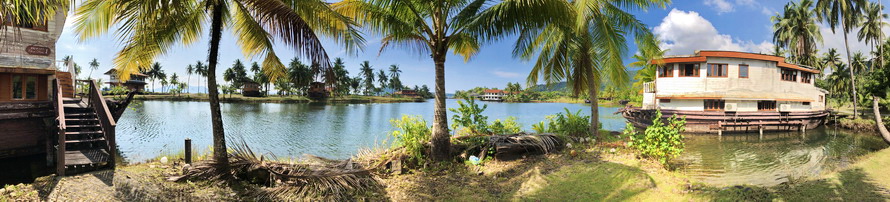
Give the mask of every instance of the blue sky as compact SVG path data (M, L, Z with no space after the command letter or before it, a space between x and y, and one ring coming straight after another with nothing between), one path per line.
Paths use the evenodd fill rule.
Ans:
M671 49L667 54L692 54L694 50L702 49L713 50L729 50L770 53L772 49L771 37L772 33L770 18L785 5L788 1L748 0L677 0L665 9L652 9L646 12L634 12L638 18L660 36L663 48ZM446 65L446 88L448 93L480 86L504 88L506 82L521 82L525 87L525 79L531 68L532 62L513 58L511 54L515 36L504 40L486 44L473 59L465 63L462 57L449 55ZM402 83L409 85L428 85L432 88L434 81L434 72L432 60L427 56L422 56L412 52L389 48L377 56L380 47L379 36L366 35L367 43L364 51L354 55L347 55L335 44L323 38L328 54L332 57L343 57L351 76L358 75L359 63L368 59L375 69L387 68L392 64L398 64L402 70ZM100 63L100 68L91 74L96 77L111 68L112 60L121 46L112 34L79 42L71 26L73 20L72 13L67 20L65 29L57 44L57 57L61 58L67 55L73 55L78 64L85 67L95 57ZM186 79L185 67L199 60L206 61L208 41L207 37L190 46L177 46L167 54L158 58L168 76L177 73L182 80ZM246 60L229 32L224 32L221 48L219 75L237 59L250 62L261 59ZM820 47L823 52L829 48L837 48L843 51L843 42L840 34L833 34L825 26L821 26L824 42ZM275 50L283 62L287 62L294 57L294 50L280 44ZM860 50L864 52L869 49L867 45L851 40L851 48L853 52ZM630 43L626 63L631 62L629 58L637 49ZM190 82L194 86L205 86L193 75ZM81 76L86 77L90 70L84 69Z

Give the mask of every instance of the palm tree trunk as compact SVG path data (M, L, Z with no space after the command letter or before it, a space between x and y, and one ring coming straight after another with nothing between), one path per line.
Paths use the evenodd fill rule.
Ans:
M447 52L436 49L432 49L437 52L433 54L433 57L435 65L435 86L436 90L435 95L434 119L432 139L431 154L432 159L436 161L443 161L448 159L450 155L450 137L448 129L445 98L445 72L444 72L446 56Z
M228 164L228 155L222 119L221 120L220 102L217 87L215 70L218 62L219 46L221 38L223 7L218 1L212 8L212 14L210 43L210 47L208 59L208 89L212 123L213 141L213 157L220 167L219 168L223 173L227 174L229 169Z
M188 97L190 97L190 75L192 74L188 74L188 79L186 83L187 89L186 88L187 92Z
M873 112L875 117L876 127L877 127L880 134L886 143L890 144L890 131L884 126L883 122L882 117L879 110L879 97L872 95L873 101Z
M856 86L855 77L853 69L854 69L851 65L851 59L848 40L847 37L848 34L847 31L844 31L844 39L847 56L846 56L848 60L847 61L851 78L852 87L853 109L853 115L854 119L858 118L858 112L857 108L858 104L857 99L858 94L857 93Z
M590 78L588 78L588 91L591 110L591 117L590 121L591 121L589 128L589 133L595 138L599 139L598 128L599 124L598 119L598 85L596 85L595 79L593 74L590 74Z

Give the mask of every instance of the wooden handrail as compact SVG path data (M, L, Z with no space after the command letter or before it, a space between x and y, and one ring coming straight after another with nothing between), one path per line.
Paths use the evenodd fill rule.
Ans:
M56 149L56 171L58 176L64 175L65 167L65 146L66 136L65 134L67 126L66 125L65 114L64 110L63 93L61 89L61 85L59 84L58 80L54 80L53 83L55 91L53 96L55 100L54 100L53 104L56 112L57 112L58 131L58 145Z
M116 122L113 117L103 96L97 87L95 81L91 80L79 80L84 81L89 84L89 103L96 113L100 121L100 125L103 131L108 146L109 160L109 164L113 166L115 161L116 149L115 132Z

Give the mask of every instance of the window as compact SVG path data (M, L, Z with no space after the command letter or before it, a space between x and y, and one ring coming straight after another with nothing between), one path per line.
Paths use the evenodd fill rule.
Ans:
M37 99L37 76L13 75L12 78L12 98L18 100L30 100Z
M679 73L681 77L698 77L699 75L700 67L699 69L699 64L682 64L680 69L680 73Z
M725 106L725 101L723 100L712 100L708 99L710 100L704 100L704 107L705 111L723 111Z
M748 78L748 72L749 66L745 64L740 64L739 67L739 78Z
M811 104L810 102L802 102L802 106L803 105L807 106Z
M821 103L824 102L824 96L823 95L819 95L819 100L817 101Z
M671 99L659 99L659 102L662 103L670 103L671 101Z
M812 74L807 72L802 72L801 75L801 82L804 83L811 83L811 80Z
M47 22L45 21L41 23L38 23L24 22L15 26L16 27L25 28L35 30L44 31L44 32L48 30ZM5 25L10 26L12 26L12 21L7 19Z
M708 64L708 69L707 76L710 77L727 77L728 64Z
M775 111L776 109L776 101L759 101L758 104L758 111Z
M673 65L667 65L659 67L659 73L658 77L673 77Z
M781 69L781 80L786 81L797 81L797 72L796 70L786 69L782 68L784 69Z

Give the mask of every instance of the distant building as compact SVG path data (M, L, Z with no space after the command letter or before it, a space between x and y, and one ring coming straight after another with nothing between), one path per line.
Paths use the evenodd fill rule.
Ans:
M242 95L246 97L260 97L262 94L260 89L260 84L252 81L245 81L242 87Z
M118 78L118 74L116 69L113 68L103 74L110 76L109 81L105 82L112 87L123 86L129 90L138 92L140 91L144 91L144 87L146 84L145 79L149 76L141 73L132 73L128 81L122 81Z
M486 89L481 96L481 100L486 101L503 101L504 96L508 93L502 90L492 89Z
M786 63L783 57L751 53L728 51L696 51L695 55L668 56L664 58L664 66L658 67L655 81L644 84L642 108L630 108L624 113L625 117L639 127L644 127L652 123L646 116L658 108L666 118L672 115L687 116L687 132L755 131L764 130L802 130L814 128L821 124L827 114L825 103L825 95L829 92L814 86L814 78L821 71L804 66Z
M415 92L417 91L411 90L400 90L395 92L394 95L398 95L404 97L419 97L419 95Z

